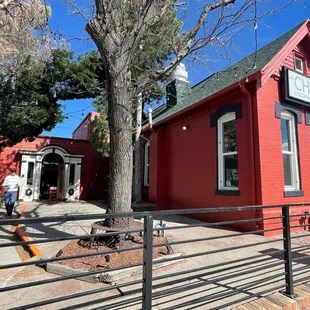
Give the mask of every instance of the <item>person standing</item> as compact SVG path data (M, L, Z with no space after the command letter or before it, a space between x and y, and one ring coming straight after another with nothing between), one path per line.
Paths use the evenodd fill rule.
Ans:
M17 192L20 186L21 180L20 182L20 177L16 175L16 169L11 167L10 171L10 175L6 176L3 185L5 189L4 199L5 205L7 211L7 215L10 219L12 216L13 209L16 201L17 196Z

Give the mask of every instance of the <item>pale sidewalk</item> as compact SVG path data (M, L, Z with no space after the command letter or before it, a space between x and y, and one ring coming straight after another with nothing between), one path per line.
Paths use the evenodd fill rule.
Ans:
M3 265L13 263L17 263L21 262L21 259L16 250L14 246L13 246L8 247L0 248L0 264ZM0 243L4 243L13 242L14 233L15 229L12 225L6 225L4 226L0 226ZM5 207L2 204L0 207L0 218L4 218L6 213ZM0 272L1 270L2 269L0 265Z
M55 216L84 215L98 213L104 214L106 211L102 203L94 201L94 202L77 201L75 202L62 202L49 204L44 202L34 203L35 202L28 204L23 216L26 218L35 218ZM91 230L90 226L95 220L84 220L82 221L53 222L45 223L39 223L26 225L22 225L22 229L31 240L42 240L51 238L64 237L79 235L85 235L90 234ZM70 241L60 241L58 242L37 244L36 246L43 255L45 257L52 257Z

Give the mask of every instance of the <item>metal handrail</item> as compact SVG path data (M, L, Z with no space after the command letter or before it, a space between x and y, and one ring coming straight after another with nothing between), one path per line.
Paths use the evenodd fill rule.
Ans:
M131 212L116 214L108 213L102 214L73 215L54 217L39 217L16 219L0 219L0 225L26 225L40 223L61 223L70 221L91 220L100 220L112 218L122 218L129 217L140 218L144 228L138 229L128 229L97 234L89 234L59 237L25 241L0 243L0 248L5 248L13 246L23 246L81 239L91 239L103 237L136 233L143 233L143 244L128 248L112 249L108 251L100 251L75 255L36 259L24 262L1 265L0 268L8 269L34 265L41 265L52 262L56 262L95 256L139 250L143 250L143 262L129 265L104 269L105 273L135 267L142 267L143 271L141 280L134 281L118 285L65 296L30 304L15 309L28 309L74 298L134 285L142 284L141 289L131 290L130 293L142 293L142 297L138 297L144 310L151 310L153 297L159 296L160 292L153 293L154 289L165 287L166 283L154 283L168 278L171 285L180 283L179 279L171 280L171 278L186 275L183 281L188 281L197 277L197 275L189 275L198 272L201 277L215 275L220 271L224 274L213 279L208 279L207 283L214 283L230 279L232 276L229 272L232 265L239 270L232 275L236 278L247 275L250 269L252 273L276 267L282 270L276 277L284 277L285 283L278 288L284 289L285 295L294 298L294 274L302 276L296 272L306 269L306 267L296 267L295 263L305 260L309 257L301 257L293 258L291 253L301 250L308 250L308 246L291 247L291 240L303 237L303 236L291 236L291 229L299 227L310 227L310 224L304 224L296 225L296 217L306 215L301 213L290 215L290 211L295 207L310 207L310 203L301 203L297 204L285 204L262 206L249 206L223 207L200 209L186 209L140 212ZM155 232L170 231L198 227L214 228L227 225L246 223L261 223L278 219L277 227L245 232L241 235L251 235L283 231L283 237L235 246L230 246L214 250L201 251L176 257L159 258L153 261L153 249L158 247L178 245L216 240L238 237L241 234L231 233L226 235L167 241L167 242L153 244L153 236ZM153 276L153 267L158 264L221 253L244 250L248 248L281 242L283 246L272 251L240 259L231 260L226 263L218 263L185 271L180 271ZM280 212L279 216L262 217L262 216L250 218L215 222L197 222L167 227L154 227L154 219L172 215L181 215L208 214L223 212L236 212L264 210L275 209ZM73 279L83 278L87 275L95 275L100 274L102 270L93 270L75 274L14 285L0 288L0 293L6 292ZM244 290L262 285L259 281L251 281L251 283L241 285L238 289ZM263 279L262 283L274 280L274 276L268 276ZM269 260L275 257L281 260L270 263ZM174 289L169 289L166 294L173 294ZM255 267L258 262L263 263L261 266Z
M219 213L235 211L243 211L263 209L274 209L281 208L309 206L310 209L310 203L299 203L297 204L286 204L268 205L246 206L224 207L205 208L187 209L179 209L156 211L133 212L115 213L96 214L78 215L71 215L55 217L49 217L13 219L0 219L0 225L8 225L29 224L33 224L37 222L41 223L56 222L79 221L81 220L98 219L125 218L130 217L141 218L152 215L154 219L157 216L180 215L196 214L209 213Z

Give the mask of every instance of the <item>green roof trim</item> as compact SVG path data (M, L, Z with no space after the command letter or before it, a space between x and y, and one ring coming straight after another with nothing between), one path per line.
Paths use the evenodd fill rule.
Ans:
M192 87L190 93L180 102L173 106L160 111L160 113L156 113L156 109L154 112L153 119L154 124L181 111L186 108L191 106L205 98L206 98L247 77L262 70L276 55L296 33L304 23L303 22L278 38L260 49L258 51L244 58L235 64L220 72L214 74ZM254 68L255 55L256 53L256 68Z

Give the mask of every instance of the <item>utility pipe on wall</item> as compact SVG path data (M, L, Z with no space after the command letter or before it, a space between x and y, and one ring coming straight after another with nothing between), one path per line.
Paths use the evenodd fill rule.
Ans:
M256 189L256 183L255 164L254 143L254 137L253 118L254 118L253 113L252 100L250 92L246 89L245 83L240 84L240 88L242 92L246 96L248 105L249 113L249 123L250 141L249 145L250 149L251 169L252 174L253 176L251 179L251 189L253 197L253 203L251 204L255 205L257 204Z

